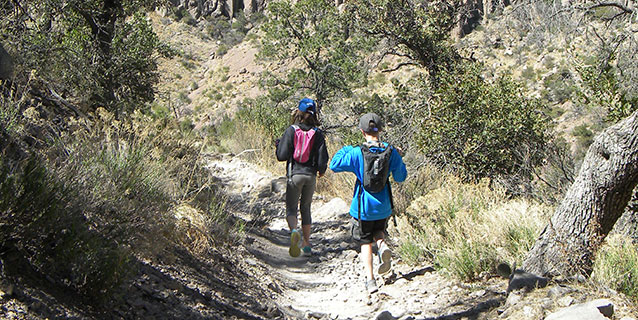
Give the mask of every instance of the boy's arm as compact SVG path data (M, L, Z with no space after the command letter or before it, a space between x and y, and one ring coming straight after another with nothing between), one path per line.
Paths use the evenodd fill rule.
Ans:
M345 146L339 150L333 157L330 163L330 169L335 172L354 172L355 165L353 159L351 151L355 148L352 146Z
M294 150L293 139L293 134L294 130L291 126L286 129L283 135L276 147L276 156L279 161L286 161L290 159Z
M403 161L401 156L397 150L393 147L392 152L390 166L390 170L392 174L394 180L399 183L404 181L407 177L407 170L404 162Z

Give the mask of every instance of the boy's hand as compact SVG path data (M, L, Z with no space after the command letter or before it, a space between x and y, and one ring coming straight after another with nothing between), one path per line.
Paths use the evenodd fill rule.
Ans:
M397 150L397 151L402 158L405 154L405 152L400 148L396 146L393 147Z

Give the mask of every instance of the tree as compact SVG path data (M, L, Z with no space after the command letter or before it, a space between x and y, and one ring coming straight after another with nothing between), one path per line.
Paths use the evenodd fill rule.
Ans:
M358 0L353 2L350 12L356 21L357 28L364 33L387 41L387 48L383 54L401 57L403 61L387 71L396 70L407 65L416 65L426 68L431 76L435 77L441 70L448 69L461 59L449 40L450 33L456 25L455 18L462 5L462 1L449 0L422 2L418 2L410 0Z
M264 59L277 61L289 64L291 68L282 74L267 73L264 82L274 102L280 102L296 94L311 94L320 106L340 95L349 96L354 88L365 83L367 72L364 60L358 52L367 45L365 40L350 33L351 28L350 23L338 10L333 1L323 0L302 0L294 2L285 0L268 3L268 20L261 27L264 32L259 56Z
M38 95L47 100L73 99L77 103L91 109L103 106L117 114L140 106L154 98L154 85L158 82L157 65L157 56L167 52L142 14L143 10L160 4L160 0L121 1L117 0L66 1L58 0L37 0L26 2L12 1L1 8L4 17L0 25L0 38L15 55L17 76L24 81L34 81L33 74L41 81Z
M597 136L587 152L577 177L547 225L528 254L523 266L527 271L543 275L570 275L576 273L589 275L592 271L593 259L595 253L624 211L638 182L638 110L629 117L606 129Z

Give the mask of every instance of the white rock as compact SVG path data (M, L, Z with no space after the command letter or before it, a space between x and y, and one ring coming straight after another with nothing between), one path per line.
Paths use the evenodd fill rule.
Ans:
M574 301L574 298L570 296L566 296L561 298L557 301L559 306L563 307L567 307L571 305Z

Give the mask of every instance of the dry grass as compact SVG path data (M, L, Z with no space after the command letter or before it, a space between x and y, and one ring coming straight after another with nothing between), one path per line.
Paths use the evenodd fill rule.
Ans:
M594 270L592 274L592 279L608 287L623 293L638 301L638 245L632 243L632 240L619 234L608 238L602 248L598 251L594 265Z
M447 174L438 177L440 185L413 200L401 218L398 228L400 246L399 250L408 262L417 263L421 261L427 261L464 280L473 280L485 272L492 272L497 263L503 261L520 263L524 255L532 245L548 218L551 208L525 199L508 200L503 191L491 188L487 179L477 183L462 183L457 177Z

